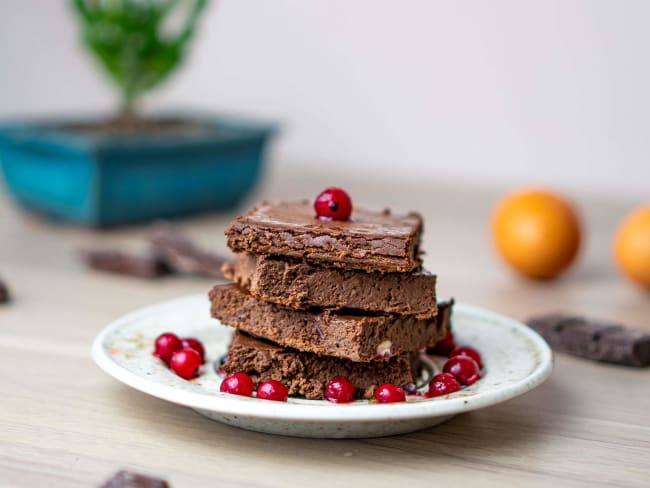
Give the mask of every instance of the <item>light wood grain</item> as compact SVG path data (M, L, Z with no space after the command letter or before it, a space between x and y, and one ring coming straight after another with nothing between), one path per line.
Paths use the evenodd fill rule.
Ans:
M337 486L647 486L650 482L650 372L597 364L559 355L551 379L532 393L498 406L464 415L432 429L400 437L349 441L292 439L247 432L206 420L188 409L151 398L119 384L95 367L88 352L93 338L107 322L135 308L178 296L207 291L211 281L185 277L149 282L86 271L76 257L77 248L95 244L118 244L136 248L142 245L142 227L99 232L50 224L18 211L12 203L0 197L0 275L10 284L15 300L0 309L0 486L94 487L118 468L127 467L168 477L174 488L213 486L265 487L286 486L328 487ZM611 238L619 220L636 202L599 202L589 198L578 200L590 233L580 264L565 278L553 284L530 283L513 276L493 255L487 229L490 210L498 193L456 186L404 187L368 181L336 181L348 187L358 205L420 210L426 217L425 265L439 275L440 293L522 319L539 312L565 310L650 327L650 298L620 279L609 257ZM292 175L273 174L248 203L263 197L308 197L332 181L317 174ZM222 232L233 214L218 216L205 216L177 223L196 238L218 250L226 251Z

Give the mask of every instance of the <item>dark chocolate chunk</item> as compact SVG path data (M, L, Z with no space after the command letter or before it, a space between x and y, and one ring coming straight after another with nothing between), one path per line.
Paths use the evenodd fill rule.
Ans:
M90 250L82 253L86 264L91 268L135 277L152 279L170 274L172 272L165 263L155 256L129 254L115 250Z
M0 304L9 302L10 300L10 294L8 289L5 283L0 280Z
M449 331L452 329L451 319L455 302L455 298L451 298L446 301L441 301L437 303L437 308L438 310L436 320L437 318L437 324L439 329Z
M100 488L169 488L169 484L165 480L136 473L124 470L120 470L110 479L105 482Z
M154 253L175 271L221 279L225 279L221 268L231 260L219 255L202 249L194 243L185 235L167 223L160 223L155 225L149 238L152 244Z
M650 332L629 328L619 324L599 321L581 317L562 314L549 314L530 319L527 324L540 334L554 350L593 360L629 366L641 367L650 365Z

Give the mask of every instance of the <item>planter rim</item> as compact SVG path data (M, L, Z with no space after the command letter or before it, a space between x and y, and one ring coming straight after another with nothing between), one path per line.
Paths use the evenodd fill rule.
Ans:
M204 125L208 129L195 133L169 131L158 135L148 135L138 134L128 135L76 133L64 127L70 125L98 123L106 119L98 116L70 116L60 117L52 116L15 120L0 120L0 143L10 141L28 145L35 144L81 151L123 149L127 150L160 149L183 146L190 147L233 144L271 136L279 131L279 124L274 122L224 114L211 114L187 111L173 111L146 115L161 120L180 119Z

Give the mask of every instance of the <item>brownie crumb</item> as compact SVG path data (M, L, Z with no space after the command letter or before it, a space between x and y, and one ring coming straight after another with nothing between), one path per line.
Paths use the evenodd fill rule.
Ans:
M316 324L314 324L314 327L320 339L324 339L325 337L324 333L323 332L320 327Z

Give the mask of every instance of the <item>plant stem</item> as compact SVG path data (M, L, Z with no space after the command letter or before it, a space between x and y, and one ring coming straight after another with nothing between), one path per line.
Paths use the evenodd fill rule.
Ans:
M132 104L124 103L114 119L117 121L122 122L126 124L129 124L134 121L137 117L136 113Z
M136 110L136 96L132 91L128 90L123 90L122 94L122 98L121 105L118 117L127 120L135 118Z

